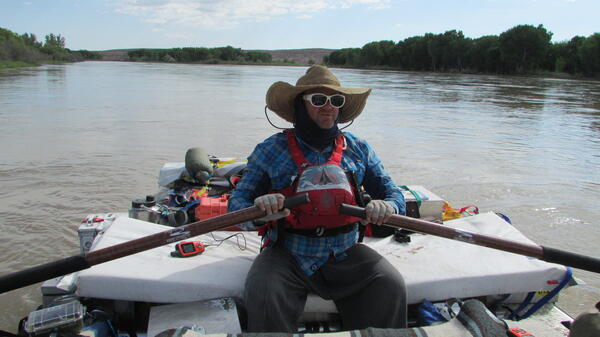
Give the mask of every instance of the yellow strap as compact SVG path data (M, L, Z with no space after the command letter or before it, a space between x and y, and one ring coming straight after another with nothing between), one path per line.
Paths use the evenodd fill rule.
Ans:
M446 201L445 200L443 207L444 210L442 214L442 221L446 221L460 218L463 216L462 215L459 210L452 208L450 204Z
M218 168L231 164L236 163L245 162L247 161L236 158L230 158L232 159L224 160L219 160L216 165L217 165Z

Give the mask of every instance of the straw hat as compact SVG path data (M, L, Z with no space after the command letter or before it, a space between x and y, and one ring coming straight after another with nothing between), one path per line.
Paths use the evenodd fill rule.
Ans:
M339 123L346 123L356 118L362 111L366 103L367 98L372 90L368 88L347 88L341 87L338 78L326 67L319 65L313 65L307 71L305 75L299 78L295 86L285 82L279 81L271 85L266 94L266 102L269 109L290 123L294 123L294 101L298 94L317 88L329 88L345 95L346 99L345 103L341 110L339 118Z

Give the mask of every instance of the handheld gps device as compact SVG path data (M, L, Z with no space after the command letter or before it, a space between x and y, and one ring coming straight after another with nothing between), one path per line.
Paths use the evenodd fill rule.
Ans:
M199 241L189 241L185 242L181 242L177 243L175 247L175 251L171 252L171 256L176 257L188 257L200 254L205 251L205 247L203 243Z

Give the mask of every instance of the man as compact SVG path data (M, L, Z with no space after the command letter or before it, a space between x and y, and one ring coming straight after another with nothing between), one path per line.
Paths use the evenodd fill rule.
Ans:
M369 327L388 328L406 327L406 301L405 286L401 275L387 260L365 245L357 243L359 235L358 219L339 214L339 203L356 204L357 185L362 185L373 199L365 206L368 222L381 226L393 213L405 214L405 205L401 190L394 184L371 147L363 140L347 132L341 133L337 124L352 121L362 112L371 89L342 87L336 76L326 67L314 65L293 85L283 82L275 82L269 89L266 96L267 107L295 127L273 135L257 146L249 158L245 172L229 200L229 210L234 211L254 204L267 212L267 216L254 223L264 234L264 248L254 262L246 278L244 300L248 315L248 332L295 332L309 292L334 301L341 316L343 328L349 330ZM299 193L308 193L312 202L292 210L282 209L285 196L291 196Z

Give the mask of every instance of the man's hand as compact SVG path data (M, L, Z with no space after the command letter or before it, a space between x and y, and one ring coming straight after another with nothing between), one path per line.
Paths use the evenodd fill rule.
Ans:
M386 222L392 214L394 214L395 210L392 205L388 202L384 200L372 200L365 206L366 216L366 220L370 223L380 225Z
M266 222L275 220L286 217L290 214L290 210L286 208L282 209L285 198L282 194L278 193L268 194L257 197L254 201L255 206L267 213L267 215L257 220L257 221L262 222Z

